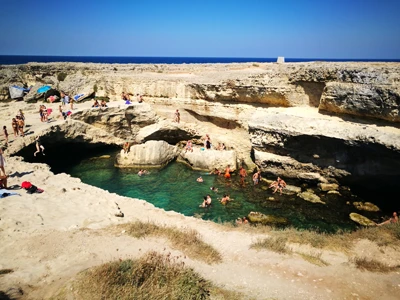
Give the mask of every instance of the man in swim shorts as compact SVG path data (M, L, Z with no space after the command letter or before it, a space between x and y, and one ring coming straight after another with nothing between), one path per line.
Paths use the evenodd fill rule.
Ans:
M244 166L241 166L239 171L240 179L240 185L244 185L245 177L247 176L247 172L246 171L243 167Z
M261 171L259 170L255 173L254 173L252 178L253 180L254 185L256 185L260 182L261 178Z

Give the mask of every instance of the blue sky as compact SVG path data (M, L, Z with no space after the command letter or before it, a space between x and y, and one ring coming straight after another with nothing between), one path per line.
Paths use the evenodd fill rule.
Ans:
M400 0L321 0L317 1L283 0L279 1L257 0L213 0L158 1L152 0L113 1L99 0L70 0L66 1L50 0L0 0L0 55L60 55L83 56L152 56L237 57L271 57L283 56L293 58L364 58L379 59L400 58Z

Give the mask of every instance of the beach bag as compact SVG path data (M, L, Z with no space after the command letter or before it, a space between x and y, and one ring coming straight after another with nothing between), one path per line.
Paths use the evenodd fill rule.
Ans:
M27 189L33 186L32 185L30 182L25 181L23 182L22 182L21 186L22 188Z

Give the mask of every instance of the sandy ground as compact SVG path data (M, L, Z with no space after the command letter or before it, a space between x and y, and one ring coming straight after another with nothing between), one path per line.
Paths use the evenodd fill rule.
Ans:
M20 299L48 299L68 280L82 270L111 260L138 257L151 249L161 253L170 252L177 256L183 254L171 248L166 240L157 238L135 239L122 232L116 233L108 229L109 226L138 220L182 228L196 229L204 240L219 250L223 257L222 263L210 265L187 257L181 259L206 278L217 284L258 299L399 299L400 285L399 271L386 274L363 272L355 268L349 259L355 255L371 257L390 264L400 264L400 254L395 249L389 248L380 249L367 241L358 241L353 254L345 254L338 252L317 250L329 265L321 268L304 260L298 253L308 253L317 251L308 246L292 245L293 253L284 255L265 250L259 251L250 248L250 244L267 235L260 235L241 229L232 229L210 222L159 209L142 200L127 198L84 184L78 179L65 174L54 175L46 165L25 163L18 157L9 157L6 152L6 171L10 176L8 185L19 185L24 181L29 181L45 190L42 194L28 194L23 190L16 190L20 195L0 198L0 269L11 268L15 272L0 276L0 290L18 295L18 287L24 291ZM0 125L6 124L9 130L11 143L14 139L11 130L11 119L20 108L24 108L28 132L34 133L51 125L39 121L37 111L38 104L12 103L0 103ZM125 214L125 218L116 218L117 204ZM91 103L77 104L78 109L89 107ZM53 110L57 111L58 104L53 104Z

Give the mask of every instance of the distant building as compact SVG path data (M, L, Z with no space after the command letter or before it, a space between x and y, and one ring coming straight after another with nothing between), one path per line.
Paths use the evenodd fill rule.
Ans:
M278 57L277 59L277 63L284 63L285 62L285 58L283 57Z

